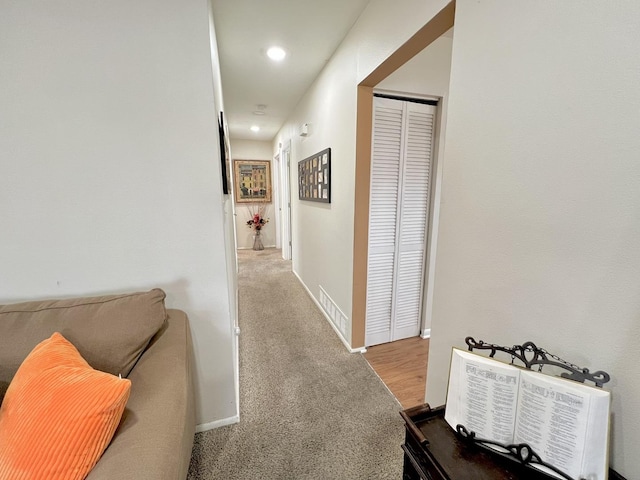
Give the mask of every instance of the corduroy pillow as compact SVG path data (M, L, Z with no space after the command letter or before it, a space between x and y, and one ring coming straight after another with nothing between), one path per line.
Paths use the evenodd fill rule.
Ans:
M110 442L118 426L130 393L131 381L93 369L82 357L73 345L56 331L50 338L39 343L22 363L8 388L0 410L0 480L83 480L96 463Z

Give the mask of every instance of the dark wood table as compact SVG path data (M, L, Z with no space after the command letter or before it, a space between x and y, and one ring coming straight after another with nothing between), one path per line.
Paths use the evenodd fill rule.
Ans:
M459 437L444 419L444 406L431 409L428 404L402 411L401 415L405 421L406 433L405 442L402 446L404 453L403 480L557 480L557 478L530 466L524 466L515 459L505 458L477 445L471 445ZM610 469L609 480L626 480L614 471Z

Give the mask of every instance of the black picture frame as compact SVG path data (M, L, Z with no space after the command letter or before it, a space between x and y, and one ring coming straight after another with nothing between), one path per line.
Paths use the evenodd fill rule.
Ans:
M219 129L220 150L221 164L221 170L223 194L230 194L231 176L229 147L225 132L224 117L222 110L219 115L219 121L218 119Z
M298 162L298 188L300 200L327 203L331 203L331 148L327 148L319 152Z

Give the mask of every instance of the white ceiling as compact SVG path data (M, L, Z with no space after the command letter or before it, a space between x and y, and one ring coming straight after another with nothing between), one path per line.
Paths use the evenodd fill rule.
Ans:
M232 139L272 140L282 125L339 45L370 0L212 0L214 21L220 59L225 116ZM287 56L281 63L275 63L266 56L266 50L273 45L279 45L287 51ZM266 105L265 115L254 115L259 105ZM259 125L260 131L255 133L250 130L251 125Z

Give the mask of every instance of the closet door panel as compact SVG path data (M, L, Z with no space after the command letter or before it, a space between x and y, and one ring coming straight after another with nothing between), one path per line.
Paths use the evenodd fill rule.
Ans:
M401 148L403 115L402 104L391 101L376 101L374 107L374 133L372 143L371 185L370 198L368 268L367 279L367 297L365 342L367 346L391 341L391 317L394 285L393 285L395 262L398 193L400 178Z
M423 285L426 251L430 196L432 144L435 114L435 107L421 104L406 103L406 124L403 141L404 147L404 155L402 167L399 232L397 237L396 286L393 307L393 325L392 341L419 335L421 326Z
M407 252L401 252L398 259L398 277L396 287L396 291L394 311L394 321L393 340L411 337L419 335L421 313L422 283L424 256L423 252L412 251Z

